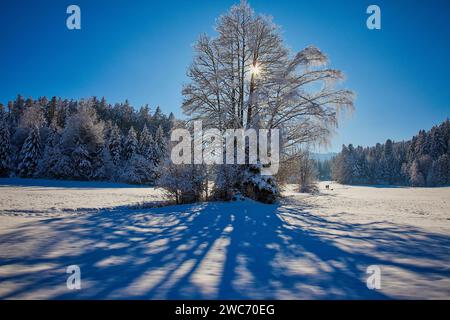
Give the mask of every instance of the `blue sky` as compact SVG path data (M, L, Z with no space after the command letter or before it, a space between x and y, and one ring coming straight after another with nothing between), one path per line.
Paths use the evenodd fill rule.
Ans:
M223 0L135 1L77 0L67 1L37 0L1 0L0 8L0 101L5 103L20 93L26 97L55 96L74 98L104 95L111 103L128 99L136 107L146 103L153 107L160 105L164 112L173 112L180 117L181 87L187 81L186 70L193 57L192 45L202 32L213 34L215 19L237 1ZM309 0L249 0L256 12L272 15L276 23L282 26L283 36L291 50L297 51L313 43L329 56L333 67L340 69L347 75L346 86L357 94L355 114L343 119L329 151L338 151L342 143L359 145L372 145L390 138L395 140L408 139L420 129L427 129L450 116L450 0L419 1ZM366 7L371 4L380 5L382 15L382 31L371 31L366 28ZM71 31L66 28L66 7L71 4L80 5L82 14L82 30Z

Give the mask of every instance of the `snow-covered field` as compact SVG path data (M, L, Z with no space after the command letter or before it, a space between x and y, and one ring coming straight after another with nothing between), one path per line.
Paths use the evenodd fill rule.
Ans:
M60 299L83 298L196 299L207 298L266 299L341 299L450 298L450 188L393 188L331 185L332 190L327 191L321 183L319 195L298 194L291 188L286 190L284 199L278 205L265 205L248 201L228 203L207 203L140 210L129 207L138 203L162 199L161 190L103 183L59 182L38 180L0 179L0 299ZM81 290L72 291L66 288L66 267L77 264L81 269ZM381 267L381 290L369 290L366 285L366 270L371 264Z

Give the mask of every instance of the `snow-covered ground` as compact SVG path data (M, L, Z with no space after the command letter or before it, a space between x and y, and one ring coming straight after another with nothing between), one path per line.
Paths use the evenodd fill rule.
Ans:
M0 179L0 299L136 298L143 299L185 298L318 299L450 298L450 188L393 188L331 185L332 190L327 191L321 183L319 195L300 194L289 188L280 204L266 205L248 201L228 203L207 203L140 210L129 208L137 203L162 199L161 190L112 184L10 179ZM81 290L73 291L66 288L66 267L77 264L81 269ZM381 267L381 290L369 290L366 285L366 270L371 264Z

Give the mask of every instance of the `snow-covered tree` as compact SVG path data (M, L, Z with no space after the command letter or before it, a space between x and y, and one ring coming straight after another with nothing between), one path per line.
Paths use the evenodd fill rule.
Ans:
M126 161L130 159L138 150L138 141L136 133L133 127L131 127L128 132L128 134L124 142L123 147L123 159Z
M41 145L39 129L36 125L36 127L32 128L28 136L23 145L19 156L20 162L18 168L18 172L19 176L24 177L33 177L37 173L37 169L39 161L41 157Z
M419 160L415 160L412 165L410 173L410 182L412 186L416 187L420 187L425 185L425 179L423 174L420 170Z
M333 171L332 169L333 179L340 183L348 184L346 183L352 183L353 177L353 166L351 150L352 150L352 145L347 146L343 145L342 151L334 160L332 165Z
M122 168L119 179L124 182L138 184L152 183L155 178L155 168L152 159L142 154L141 151L150 152L151 137L147 128L141 137L141 141L138 141L136 133L132 127L130 129L124 143L123 150L123 159Z
M292 55L283 42L279 29L268 17L256 15L245 0L238 5L233 6L229 12L219 18L216 27L217 37L211 38L205 35L201 36L195 46L196 54L188 73L190 81L183 89L183 110L192 120L201 119L205 128L212 127L222 130L228 129L261 127L267 129L283 129L282 161L294 155L301 145L328 140L331 131L338 123L338 110L353 108L353 94L349 91L341 88L336 84L344 78L340 71L329 68L327 56L318 49L312 46ZM243 166L242 170L249 170L249 166Z
M155 178L154 175L154 167L152 161L139 154L135 151L125 163L124 161L119 180L127 183L138 184L144 184L153 183Z
M36 127L40 128L44 126L45 122L43 111L40 105L36 102L30 101L30 106L25 108L23 112L23 114L20 119L20 128L28 130L32 130L35 126Z
M84 144L88 152L91 153L96 152L103 144L104 140L103 129L104 131L104 126L103 122L98 120L94 109L82 101L79 105L76 112L67 119L67 123L62 137L64 146L72 151L80 144Z
M70 116L67 120L67 124L62 137L62 150L64 154L70 158L73 163L73 171L68 178L85 179L90 179L94 169L94 159L98 157L100 149L103 147L104 139L103 131L104 127L103 122L98 121L95 110L86 103L83 100L78 107L77 112Z
M117 175L116 169L117 169L116 165L115 165L110 152L108 148L104 147L101 151L101 155L97 164L96 165L96 169L94 175L94 179L114 181Z
M450 184L450 158L448 154L442 154L435 163L436 163L437 179L435 185L443 185Z
M57 120L55 116L51 122L43 150L43 154L41 159L39 163L38 175L42 177L50 177L54 178L58 177L57 173L54 170L57 163L59 162L62 155L61 148L60 150L61 136L59 130L60 130L57 125Z
M153 120L157 123L159 123L163 121L164 120L164 116L160 107L158 105L153 116Z
M93 165L92 161L91 156L85 144L78 144L71 154L71 158L73 162L74 171L72 176L76 179L86 180L90 180L93 176Z
M11 119L12 124L15 126L19 123L21 117L24 111L25 105L25 101L23 97L19 94L14 101L8 104L9 106L10 113Z
M111 129L108 139L107 144L110 155L113 162L116 167L120 164L121 160L122 147L121 144L121 135L119 129L115 124Z
M148 159L153 161L155 152L154 150L155 146L155 142L152 135L151 134L146 125L144 125L144 127L140 135L139 144L139 153Z
M156 166L157 165L164 161L164 160L167 155L168 150L167 149L167 139L163 130L162 126L159 126L155 134L154 162Z
M1 113L0 120L0 176L7 176L9 172L11 164L10 153L11 149L10 134L7 121L5 116Z

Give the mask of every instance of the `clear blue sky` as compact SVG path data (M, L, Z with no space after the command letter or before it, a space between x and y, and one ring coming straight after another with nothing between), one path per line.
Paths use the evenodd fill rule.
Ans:
M158 104L167 113L171 111L180 117L181 91L182 84L187 81L186 70L192 59L192 45L202 31L212 34L215 19L237 1L225 0L134 1L80 0L62 1L48 0L0 0L0 101L4 103L20 93L25 96L58 96L69 98L104 96L112 103L128 99L136 107L148 103L153 108ZM333 66L344 71L347 76L346 86L357 93L356 113L343 121L330 150L339 150L342 143L372 145L390 138L397 140L409 138L421 128L426 129L450 116L450 0L415 1L314 0L249 0L256 12L272 15L276 23L282 26L285 40L294 52L313 43L329 55ZM379 4L382 12L382 31L369 31L366 27L366 7L371 4ZM66 27L66 7L71 4L80 5L82 13L82 31L69 31Z

